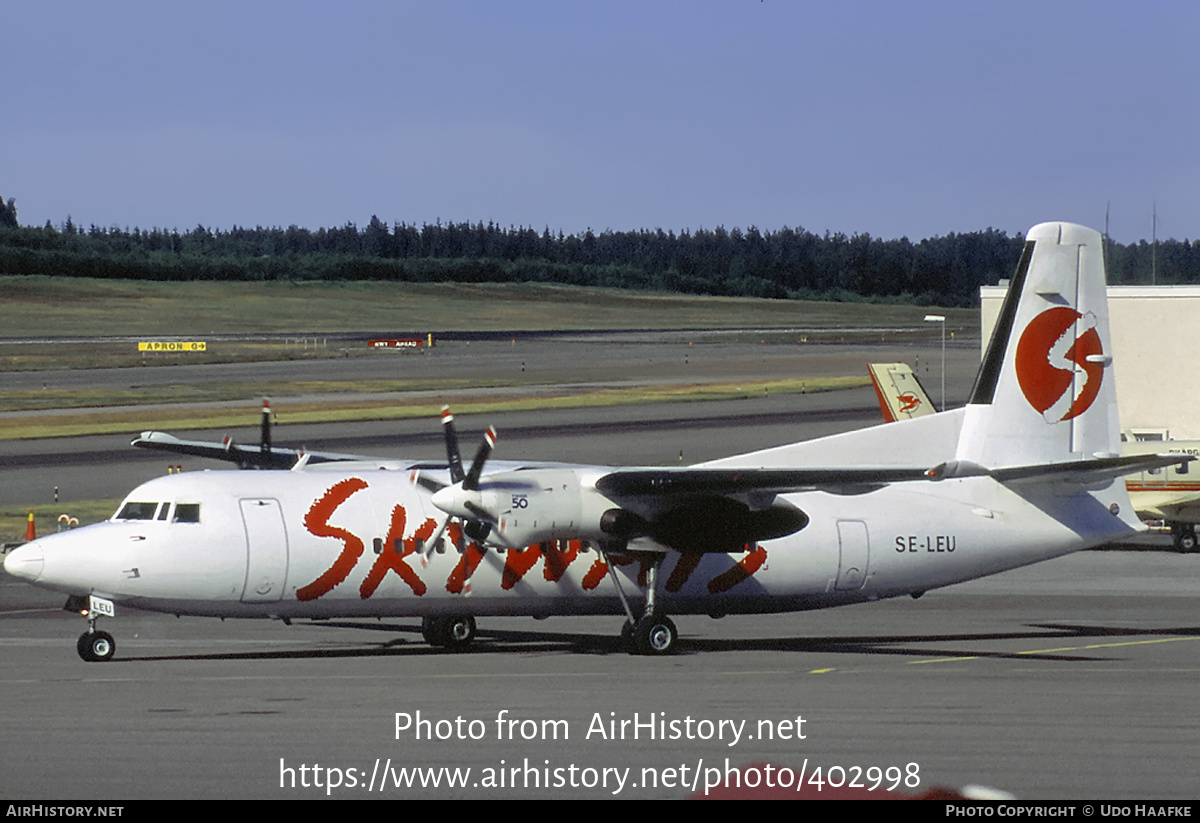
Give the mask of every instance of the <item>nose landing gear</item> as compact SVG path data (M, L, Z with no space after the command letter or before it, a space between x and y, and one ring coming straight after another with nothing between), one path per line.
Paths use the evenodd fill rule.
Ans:
M104 631L95 631L94 626L80 636L77 642L77 652L84 661L93 662L103 662L111 659L115 652L116 644L112 635Z
M115 608L112 601L92 595L86 596L72 595L63 606L65 610L79 613L87 620L88 630L80 636L77 642L77 653L86 662L101 662L110 660L115 653L116 645L112 635L104 631L96 629L96 621L101 616L115 617Z

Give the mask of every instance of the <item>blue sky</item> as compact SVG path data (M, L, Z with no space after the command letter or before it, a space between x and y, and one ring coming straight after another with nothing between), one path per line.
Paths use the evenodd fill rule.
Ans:
M782 2L778 0L483 2L70 2L6 0L0 4L0 47L6 80L0 88L0 196L16 198L21 222L151 228L366 224L373 213L388 223L487 221L563 231L785 226L912 239L992 227L1014 233L1044 220L1065 219L1103 229L1107 207L1115 240L1149 239L1155 203L1160 237L1200 238L1200 5L1188 2Z

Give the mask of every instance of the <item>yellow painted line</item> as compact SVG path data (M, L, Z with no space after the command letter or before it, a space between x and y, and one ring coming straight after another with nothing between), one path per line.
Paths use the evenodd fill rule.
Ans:
M819 669L810 671L811 674L817 674L828 673L836 670L833 668L828 668L826 669Z
M1061 652L1105 648L1174 642L1200 639L1197 635L1196 636L1158 638L1145 640L1127 641L1098 644L1092 644L1076 647L1067 647L1051 649L1017 652L1023 655Z
M1017 655L1035 655L1127 646L1145 645L1183 641L1193 641L1200 640L1200 636L1186 636L1182 637L1173 637L1086 645L1073 647L1061 647L1014 652ZM955 657L908 661L906 665L953 662L980 659L980 655Z
M1200 640L1200 636L1190 636L1186 637L1181 637L1161 638L1150 640L1134 641L1115 643L1090 645L1083 648L1089 649L1096 648L1116 647L1120 646L1149 644L1173 642L1189 640L1191 641Z

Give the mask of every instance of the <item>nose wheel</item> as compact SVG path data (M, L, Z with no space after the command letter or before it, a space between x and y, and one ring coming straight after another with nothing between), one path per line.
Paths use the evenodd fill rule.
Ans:
M80 636L77 642L77 650L80 657L86 662L103 662L111 659L115 652L116 644L112 635L104 631L91 629Z

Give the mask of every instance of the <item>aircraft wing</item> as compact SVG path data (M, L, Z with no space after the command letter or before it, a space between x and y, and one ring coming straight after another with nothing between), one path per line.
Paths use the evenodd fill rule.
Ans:
M1119 477L1146 470L1184 463L1195 458L1177 453L1115 456L1026 466L1017 466L991 469L966 461L957 461L941 464L929 472L932 479L947 479L977 476L988 476L1007 485L1018 485L1024 483L1062 482L1090 486L1107 483Z
M1027 481L1046 482L1072 482L1089 485L1149 469L1182 463L1195 458L1178 454L1157 454L1098 458L1060 463L993 469L962 461L941 464L933 468L902 467L811 468L807 469L672 468L616 470L596 480L596 488L610 498L633 497L669 498L702 495L722 496L755 495L773 495L815 490L846 494L860 493L893 483L984 476L1009 484Z
M851 493L867 491L884 485L921 480L938 480L987 475L1001 483L1017 483L1023 481L1074 482L1088 485L1153 468L1177 464L1195 459L1181 454L1154 454L1099 458L1040 465L992 469L965 462L943 463L936 467L872 467L792 469L702 468L667 468L616 470L596 480L596 488L609 497L662 497L698 495L733 496L756 493L773 495L815 490Z
M228 440L222 443L184 440L166 433L154 431L144 431L130 443L136 447L164 451L178 454L204 457L235 463L241 468L274 469L291 469L303 455L308 457L307 464L360 461L366 459L362 456L322 452L313 452L266 446L260 444L246 445L235 444Z
M648 536L654 543L683 552L694 553L740 551L746 545L791 534L806 527L809 515L788 501L777 498L780 494L816 490L837 494L865 494L892 483L932 479L925 467L857 467L849 468L782 469L768 468L659 468L615 469L597 479L594 488L621 508L607 511L600 521L600 531L623 542Z
M775 469L725 468L668 468L617 470L604 475L596 483L596 488L610 498L647 496L656 497L703 495L733 496L745 494L765 494L772 495L813 490L826 490L841 493L865 492L891 483L933 479L928 468L860 467L855 468Z

